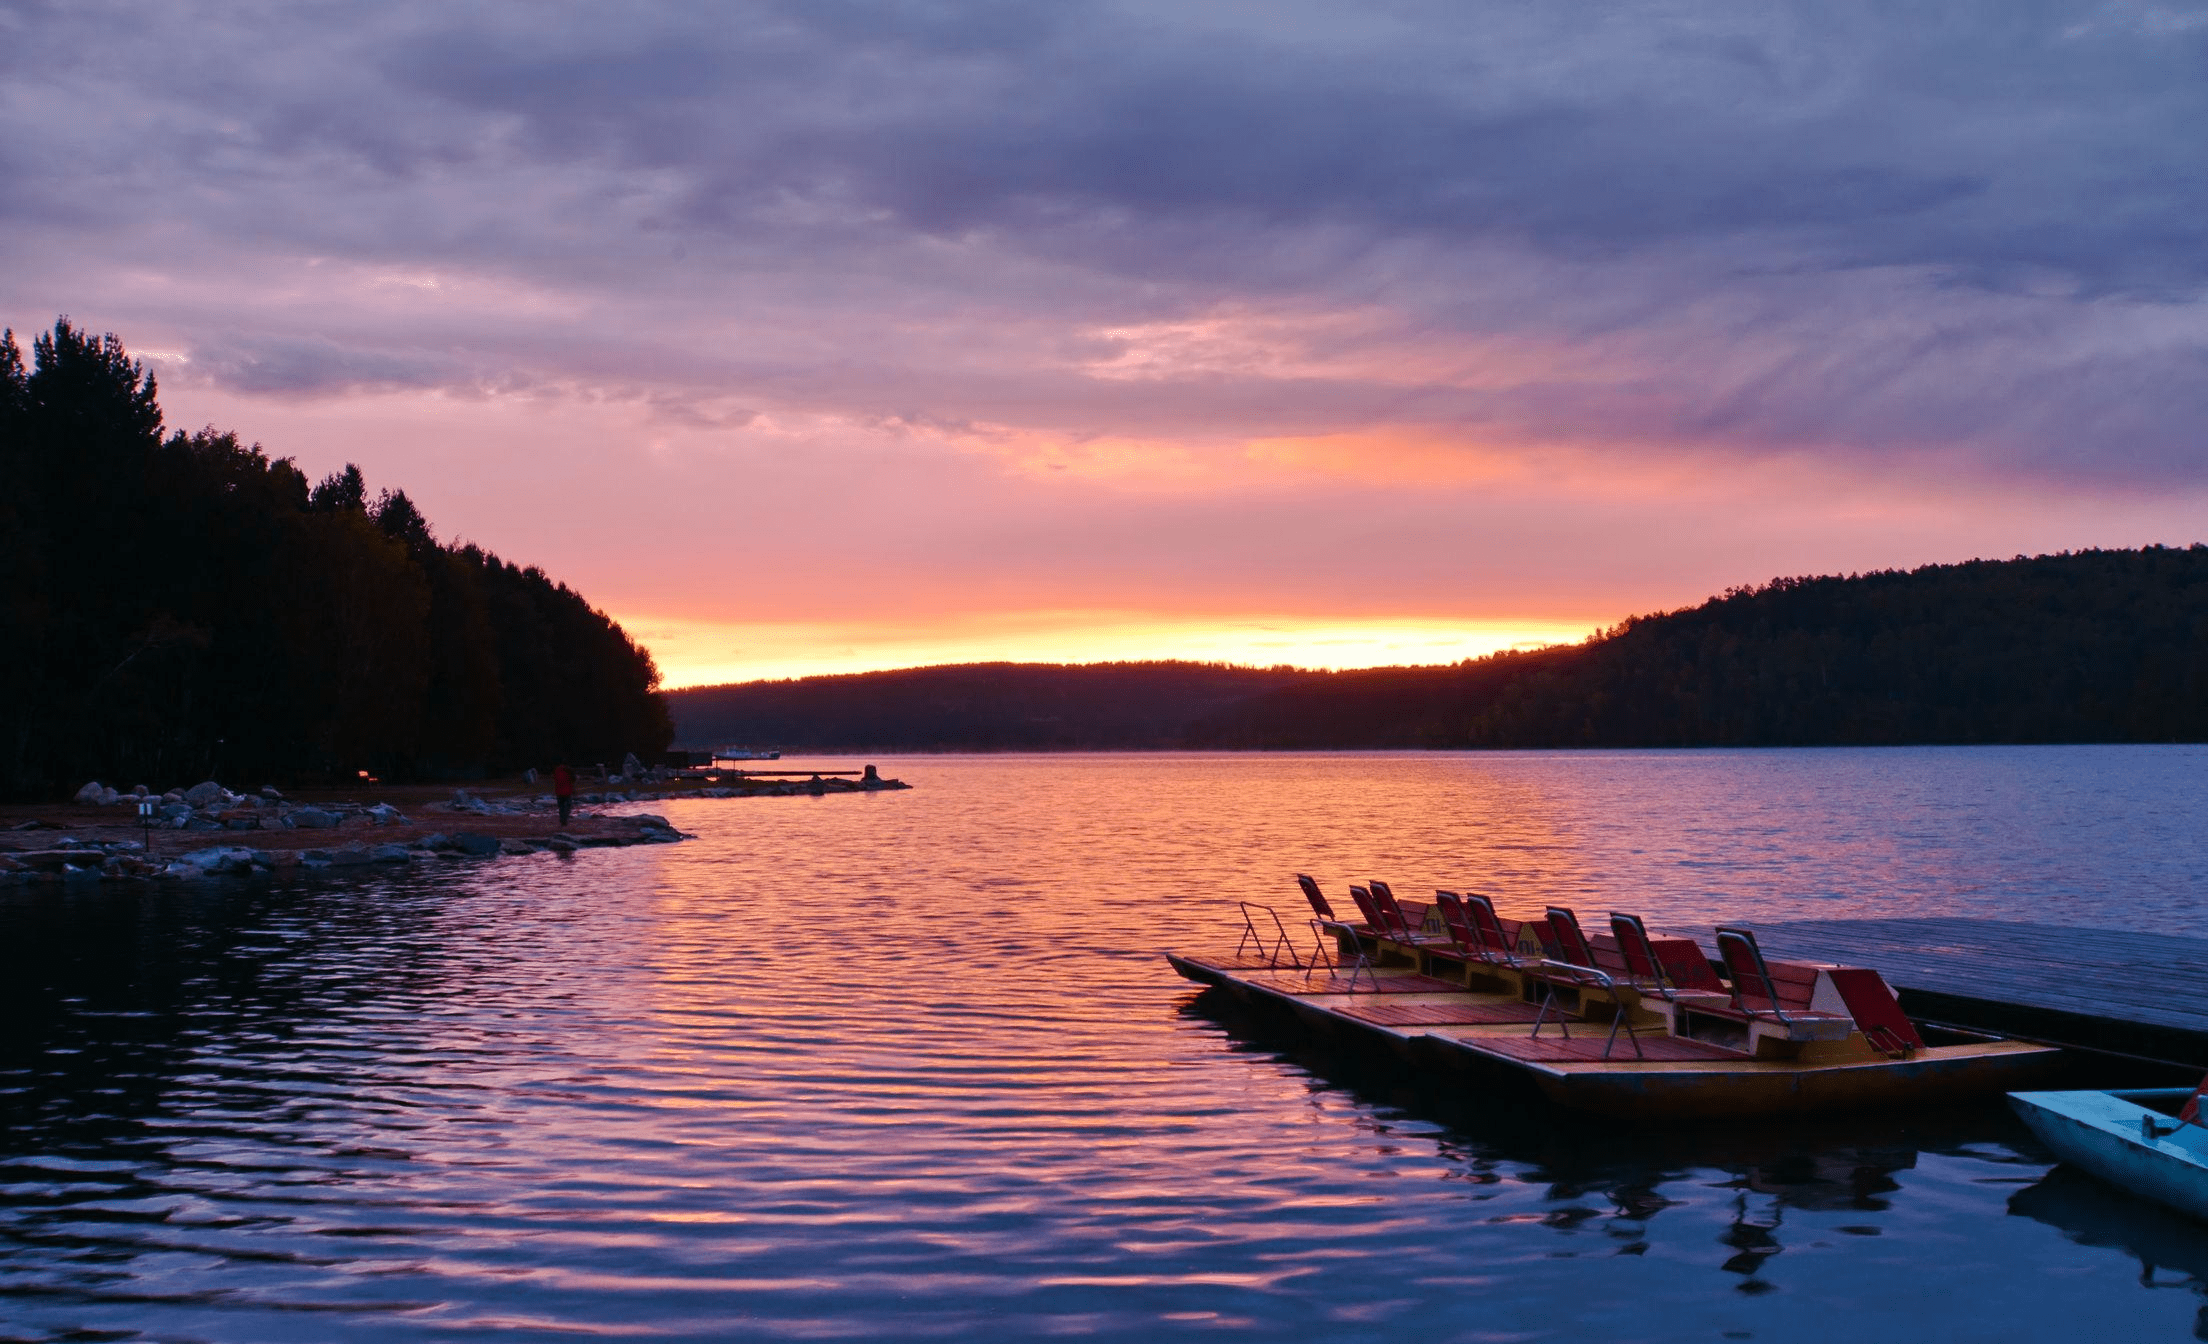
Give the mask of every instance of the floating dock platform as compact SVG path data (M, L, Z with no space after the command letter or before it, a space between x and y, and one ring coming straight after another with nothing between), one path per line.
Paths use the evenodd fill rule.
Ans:
M2020 1041L1936 1037L1904 1056L1872 1057L1836 1042L1805 1044L1797 1057L1773 1058L1674 1034L1621 1032L1572 1011L1553 1016L1513 987L1494 992L1396 965L1345 972L1288 968L1263 955L1167 956L1178 973L1263 1011L1290 1014L1323 1036L1349 1032L1376 1043L1409 1068L1427 1076L1514 1073L1558 1106L1642 1123L1819 1113L1868 1107L1933 1106L1976 1101L2050 1080L2064 1059L2059 1051ZM1614 1018L1644 1015L1644 1003L1599 1005ZM1545 1017L1551 1035L1535 1037L1530 1030ZM1486 967L1466 967L1473 982L1482 981Z
M1866 965L1881 971L1913 1018L2195 1070L2208 1070L2208 939L2144 932L1945 917L1760 922L1751 926L1773 957Z

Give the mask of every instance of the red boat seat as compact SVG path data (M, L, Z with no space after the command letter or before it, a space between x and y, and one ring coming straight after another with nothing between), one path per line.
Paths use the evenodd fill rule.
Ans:
M1316 919L1327 925L1337 927L1352 934L1370 932L1368 928L1341 919L1322 892L1313 878L1305 874L1296 874L1296 880L1312 909Z
M1923 1048L1925 1043L1898 1003L1891 990L1874 970L1852 967L1830 967L1825 972L1841 996L1848 1012L1873 1046L1889 1054L1905 1056Z
M1336 939L1338 948L1344 948L1354 959L1352 970L1371 970L1371 964L1366 952L1366 942L1374 933L1369 923L1353 923L1339 917L1312 877L1298 873L1297 881L1313 911L1312 926L1315 937L1313 963L1333 965L1335 959L1327 953L1325 942L1330 935Z
M1775 1006L1762 983L1734 974L1737 1006L1748 1012L1767 1011L1776 1008L1789 1011L1810 1009L1820 968L1816 966L1782 961L1768 961L1770 984L1776 988L1777 1000Z
M1614 931L1612 935L1595 934L1590 939L1606 970L1614 957L1627 977L1637 982L1651 982L1660 979L1648 960L1652 956L1662 972L1661 979L1681 991L1725 992L1726 988L1699 943L1692 938L1650 935L1639 917L1612 912L1611 918Z
M1466 892L1447 903L1437 898L1457 946L1472 958L1485 964L1523 970L1529 964L1518 952L1518 929L1497 916L1491 901L1479 893Z
M1649 934L1643 920L1637 915L1611 912L1612 935L1591 939L1605 970L1612 958L1620 966L1620 977L1641 991L1669 1000L1729 995L1697 942L1686 938L1658 938Z
M1882 979L1868 969L1766 961L1751 930L1721 925L1717 931L1719 949L1732 980L1733 1000L1723 1010L1697 1009L1739 1019L1789 1023L1789 1036L1806 1030L1812 1039L1844 1022L1854 1025L1874 1047L1890 1055L1905 1056L1924 1046ZM1843 1012L1812 1008L1820 975L1828 976L1841 997Z
M2201 1083L2179 1111L2178 1118L2181 1123L2208 1125L2208 1120L2204 1120L2202 1114L2202 1104L2204 1097L2208 1097L2208 1077L2204 1077Z
M1453 940L1448 936L1423 933L1423 909L1420 918L1414 921L1397 899L1388 883L1375 879L1370 882L1368 889L1372 903L1386 922L1387 937L1416 949L1452 946Z
M1732 1001L1723 1008L1697 1006L1696 1011L1739 1020L1786 1023L1790 1037L1799 1029L1819 1035L1849 1021L1845 1014L1815 1011L1810 1008L1821 967L1765 960L1752 931L1735 926L1719 926L1716 932L1719 951L1732 981Z

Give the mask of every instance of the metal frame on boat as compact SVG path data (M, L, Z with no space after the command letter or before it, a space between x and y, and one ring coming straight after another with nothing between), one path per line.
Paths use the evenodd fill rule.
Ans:
M1716 941L1725 979L1696 939L1652 936L1636 917L1613 914L1610 937L1586 935L1569 909L1552 905L1542 920L1505 921L1478 894L1441 892L1431 908L1397 899L1384 882L1350 888L1365 920L1341 920L1311 877L1297 876L1311 909L1312 952L1307 957L1277 910L1244 901L1242 940L1232 954L1214 957L1168 954L1182 976L1327 1030L1349 1030L1386 1047L1414 1068L1443 1073L1515 1072L1565 1107L1643 1118L1743 1117L1872 1106L1931 1105L1986 1098L2045 1080L2062 1056L2052 1047L1913 1025L1882 978L1867 968L1767 960L1749 929L1721 926Z

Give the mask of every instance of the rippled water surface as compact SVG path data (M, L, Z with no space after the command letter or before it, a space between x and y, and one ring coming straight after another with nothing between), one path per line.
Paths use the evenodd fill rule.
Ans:
M1661 1132L1578 1123L1513 1100L1418 1093L1212 1014L1158 952L1222 947L1237 898L1295 903L1290 873L1478 887L1520 911L1554 898L1691 925L1721 916L1969 915L2208 931L2208 751L2177 747L1575 755L926 758L882 763L917 786L899 794L653 804L698 838L683 845L419 868L362 882L0 893L5 1020L0 1059L0 1339L191 1340L965 1338L1524 1340L2190 1339L2197 1332L2208 1232L2057 1172L2001 1110Z

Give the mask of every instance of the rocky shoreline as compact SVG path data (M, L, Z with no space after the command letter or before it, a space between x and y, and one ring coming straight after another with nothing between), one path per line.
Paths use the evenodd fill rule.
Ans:
M141 841L60 837L48 848L0 853L0 883L15 885L80 880L125 881L177 880L226 875L271 875L289 870L313 871L445 859L488 858L544 852L573 852L581 848L672 842L688 838L657 817L620 818L637 823L633 835L555 833L536 841L473 832L433 833L406 842L350 843L333 848L267 849L235 845L208 846L167 859L149 854Z
M326 802L290 807L281 798L245 798L225 792L220 797L205 793L198 804L123 796L126 802L153 802L153 826L139 820L135 805L129 820L74 827L55 820L27 819L0 833L0 886L92 881L176 881L221 876L248 876L576 851L587 848L675 842L687 837L663 817L648 813L614 816L577 813L567 827L545 831L545 810L488 802L463 792L431 809L452 814L449 823L419 822L389 803ZM48 840L40 833L49 830L64 832Z
M556 823L556 801L530 771L513 791L378 786L373 802L327 794L293 798L270 786L245 795L213 781L160 793L141 787L125 791L90 781L67 804L0 810L0 887L88 881L165 881L502 857L678 841L689 837L651 813L607 814L604 807L671 799L872 792L910 787L867 770L863 779L697 780L635 766L627 772L575 797L576 808L566 827Z

